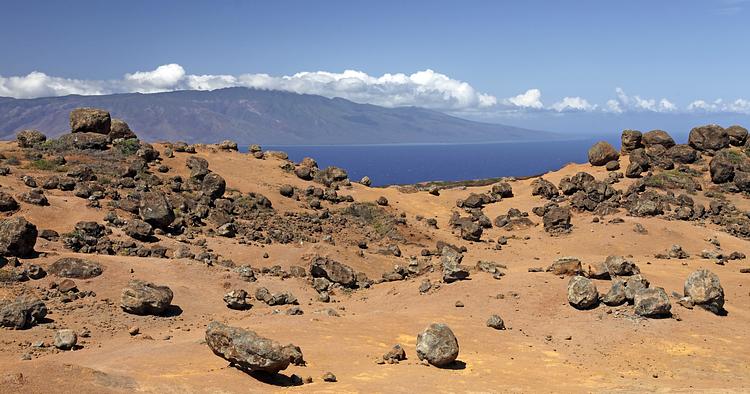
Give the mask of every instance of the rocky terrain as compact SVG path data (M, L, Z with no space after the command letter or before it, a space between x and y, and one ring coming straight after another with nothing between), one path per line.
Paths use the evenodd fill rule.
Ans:
M602 141L589 150L589 164L576 164L530 179L506 179L482 186L432 185L372 188L370 179L350 180L344 168L319 168L312 157L295 164L283 153L253 145L243 154L232 140L206 146L179 142L143 143L125 122L100 109L81 108L70 113L70 132L52 140L36 129L19 132L15 140L0 143L0 332L0 392L249 392L288 391L341 392L511 391L556 392L627 391L750 391L750 264L746 259L750 234L750 143L744 127L708 125L692 129L688 144L678 144L665 131L623 131L620 150Z

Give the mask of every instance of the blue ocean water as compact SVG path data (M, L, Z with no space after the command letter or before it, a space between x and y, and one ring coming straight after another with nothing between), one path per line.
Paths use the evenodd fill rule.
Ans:
M332 165L347 169L351 180L358 180L367 174L372 180L374 185L409 184L425 181L446 181L467 180L509 176L524 176L535 175L559 168L569 162L586 162L588 148L597 140L591 139L578 139L574 140L537 142L511 142L476 144L352 145L322 146L307 145L281 146L276 145L262 146L267 150L281 150L287 152L291 160L298 161L305 157L313 157L321 168ZM619 142L610 141L614 146L619 147Z

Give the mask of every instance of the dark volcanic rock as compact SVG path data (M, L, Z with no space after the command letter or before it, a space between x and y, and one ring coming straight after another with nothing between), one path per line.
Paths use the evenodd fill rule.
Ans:
M432 365L440 367L446 366L455 361L459 353L459 347L458 342L453 332L446 324L434 323L418 334L417 339L416 352L420 360L426 360Z
M642 139L642 132L635 130L623 130L621 137L621 150L624 155L634 150L639 148L643 148Z
M570 210L565 207L554 206L547 210L543 217L544 229L548 232L555 234L556 233L562 233L569 232L572 226L570 222L571 218Z
M705 269L701 269L690 274L684 284L684 295L690 298L693 303L702 307L716 314L722 313L724 309L724 291L718 276L714 273Z
M45 206L49 205L48 200L41 189L33 189L26 192L22 193L18 196L20 200L29 204L41 206Z
M151 191L143 194L140 201L139 212L140 218L155 227L165 229L174 221L175 215L171 205L163 193L156 191Z
M635 313L641 316L648 317L662 317L670 315L671 305L669 298L663 288L649 288L645 289L642 289L636 292L634 297Z
M741 146L745 144L747 140L748 136L748 130L741 126L737 125L733 125L725 129L729 137L729 141L731 145L736 146Z
M201 186L201 190L208 196L213 200L222 197L226 189L226 182L223 177L215 173L209 173L204 176Z
M709 166L712 182L719 184L729 182L733 180L736 166L738 159L735 152L720 151L710 160Z
M661 130L653 130L643 134L642 140L643 144L647 147L655 145L660 145L667 149L675 145L673 138L665 131Z
M699 156L698 152L690 146L685 144L679 144L669 148L666 152L670 159L671 159L675 162L683 164L689 164L693 163L698 160Z
M688 142L690 146L698 150L704 151L708 150L715 151L728 147L730 141L729 136L726 130L720 126L715 124L712 124L693 128L690 132Z
M112 119L111 124L110 131L108 135L110 141L117 139L126 139L137 138L136 133L132 132L129 126L125 121L118 119Z
M619 158L619 152L610 144L604 141L599 141L591 147L588 151L588 159L590 164L594 166L602 166L606 164L611 161L617 161Z
M313 278L322 277L346 287L354 287L357 281L355 271L349 266L327 258L321 257L317 257L313 259L310 268L310 273Z
M470 274L468 268L460 264L463 258L462 254L453 248L448 246L444 246L441 251L441 257L440 261L443 269L443 280L447 283L451 283L458 280L462 280L468 278Z
M532 195L538 195L543 197L547 199L551 199L559 195L559 191L557 187L552 183L542 178L538 178L533 181L531 185L532 189Z
M72 133L88 133L109 134L111 127L111 118L108 112L100 109L90 108L76 108L70 114L70 127Z
M0 212L6 212L15 210L19 208L19 204L10 194L0 191Z
M28 328L36 324L46 316L47 312L47 306L39 299L29 295L22 295L13 301L7 300L0 300L0 326L16 329L23 329Z
M18 216L0 221L0 254L7 256L27 257L33 254L38 233L35 225L29 222L23 217Z
M47 268L50 274L65 278L87 279L102 275L102 268L98 263L88 260L72 257L66 257L57 260Z
M138 315L159 315L165 312L170 305L173 297L173 293L169 287L156 285L152 283L135 279L130 281L126 287L122 289L121 300L121 307L125 312Z
M144 221L138 219L134 219L129 221L127 225L125 226L124 231L127 235L137 240L146 241L150 240L153 234L153 230L152 226L148 223Z
M596 306L599 300L599 295L595 285L590 279L580 276L575 276L570 279L567 289L568 299L569 304L578 309L588 309Z
M218 322L214 321L208 324L205 337L206 343L215 354L242 369L248 371L261 371L271 373L276 373L287 368L294 359L301 359L301 351L294 345L283 346L273 340L259 336L253 331L228 326Z
M58 141L65 145L82 150L107 150L109 143L109 139L107 135L95 133L83 132L76 132L78 133L65 134L59 137Z

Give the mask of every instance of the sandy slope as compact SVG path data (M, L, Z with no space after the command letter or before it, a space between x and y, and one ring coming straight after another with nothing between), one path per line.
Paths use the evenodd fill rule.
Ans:
M469 243L452 234L447 222L456 200L490 187L445 190L438 198L425 192L405 193L394 187L383 189L354 185L346 192L359 201L372 201L383 194L396 214L404 211L417 241L400 247L404 256L417 255L440 239L469 247L463 262L472 266L480 259L507 264L507 274L499 281L484 273L472 272L471 280L454 283L420 296L418 289L423 277L381 284L349 294L336 293L331 304L319 303L315 291L303 280L260 276L257 283L242 282L231 270L186 260L84 255L105 265L103 276L78 282L79 288L95 291L98 296L51 308L51 323L21 331L1 330L0 392L263 392L274 391L351 392L447 392L734 391L750 391L750 274L739 274L739 268L750 265L745 259L720 266L698 257L701 250L711 248L706 239L716 234L724 250L750 253L748 242L723 233L713 226L654 218L633 218L620 213L625 223L592 222L592 214L575 213L573 233L553 238L543 231L540 218L530 214L539 227L511 232L492 228L481 238L492 241L503 235L514 237L499 251L493 242ZM566 279L545 272L529 273L529 267L546 267L559 256L577 256L585 263L601 261L608 255L631 255L652 284L679 293L689 272L705 266L718 274L725 289L727 316L716 316L700 309L688 310L673 303L674 318L654 320L634 317L630 306L612 308L602 305L590 311L578 311L567 304ZM215 319L253 330L284 343L300 345L309 365L289 368L275 381L263 381L229 366L202 342L206 324ZM209 239L209 245L226 257L255 267L301 265L313 254L328 255L374 277L407 259L374 254L371 248L360 257L353 240L340 233L341 242L266 246L240 245L230 239ZM228 188L265 194L279 211L306 209L301 203L279 196L278 186L287 182L304 188L308 183L280 170L280 159L257 160L242 153L214 152L205 148L198 153L209 160L211 169L227 179ZM181 313L171 317L146 317L124 314L118 307L121 286L135 277L171 286ZM85 201L64 192L47 192L52 206L37 208L24 203L19 213L40 227L69 232L78 220L102 220L106 211L85 207ZM416 334L431 322L445 322L454 330L462 348L456 368L441 369L420 364L415 353ZM244 288L252 294L261 285L274 291L291 290L299 299L305 315L291 316L256 301L249 312L226 309L221 297L230 288ZM33 341L51 342L55 328L90 329L91 338L82 338L83 349L62 353L47 348L31 361L19 360ZM545 201L530 194L530 180L512 182L515 196L484 208L491 219L512 207L527 211ZM74 255L57 243L40 240L36 250L48 253L32 262L45 266L61 256ZM409 359L397 365L377 365L374 360L396 343L403 344ZM587 170L601 180L607 172L585 165L573 164L543 177L556 184L564 176ZM652 257L674 244L681 244L692 257L686 260L659 260ZM486 318L497 312L511 329L498 331L485 327ZM0 179L3 191L14 193L25 188L13 175ZM185 153L177 156L163 161L173 169L170 174L185 173ZM313 377L315 383L284 388L290 374ZM415 215L437 218L439 230L434 230L415 220ZM339 378L337 383L323 383L320 377L329 370ZM26 285L44 287L55 278L48 277ZM635 222L648 228L647 236L632 231ZM127 330L138 325L142 334L131 338ZM595 281L601 293L606 291L610 281ZM750 206L745 198L734 196L739 208ZM438 271L425 275L435 283L441 281ZM328 308L338 311L338 317L328 315ZM0 150L13 151L12 145L4 144ZM174 245L174 240L164 239L164 246ZM459 300L466 304L462 309L453 305ZM614 186L625 189L628 179Z

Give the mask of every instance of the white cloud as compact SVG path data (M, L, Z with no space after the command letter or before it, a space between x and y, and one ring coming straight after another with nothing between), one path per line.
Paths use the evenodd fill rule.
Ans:
M598 107L589 103L586 99L579 97L564 97L561 101L554 103L550 108L558 112L577 111L590 111L594 110Z
M372 76L362 71L348 70L339 73L323 71L303 72L285 76L274 76L264 73L231 75L200 75L188 74L181 65L173 63L160 66L153 70L131 72L116 80L86 80L57 77L36 71L24 76L0 77L0 96L23 98L58 96L73 94L88 95L135 92L149 93L180 90L209 90L231 87L242 87L279 90L330 97L342 97L353 101L390 107L403 106L416 106L440 110L456 114L470 114L477 116L492 114L503 114L508 115L544 111L563 113L570 112L607 112L615 114L630 112L683 113L706 112L725 112L750 114L750 100L740 98L733 101L716 100L712 101L695 100L683 108L666 98L643 98L638 95L629 95L619 87L615 89L615 98L606 101L604 105L595 104L580 96L566 96L548 106L543 104L541 89L533 88L515 96L501 99L479 91L469 84L429 69L409 74L400 73Z
M521 108L525 108L540 109L544 107L543 103L541 101L541 91L538 89L530 89L523 93L518 95L507 99L503 102L507 105L515 106Z

